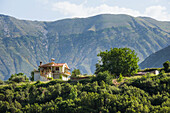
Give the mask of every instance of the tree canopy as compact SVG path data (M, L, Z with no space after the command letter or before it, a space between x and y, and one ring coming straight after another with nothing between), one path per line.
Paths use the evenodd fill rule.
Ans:
M20 82L24 82L29 81L29 78L25 75L23 74L25 73L20 73L16 74L12 74L10 78L7 80L19 83Z
M170 66L170 62L168 61L164 62L163 64L165 72L170 72L170 68L169 70Z
M101 57L101 60L96 65L96 72L95 72L96 74L100 72L103 72L108 70L111 74L120 75L120 74L125 75L132 75L137 72L138 66L139 68L138 64L139 58L138 59L137 55L134 50L132 50L129 48L111 48L110 51L107 50L99 53L97 56Z
M72 71L72 75L70 76L76 76L81 74L81 73L79 69L75 69Z

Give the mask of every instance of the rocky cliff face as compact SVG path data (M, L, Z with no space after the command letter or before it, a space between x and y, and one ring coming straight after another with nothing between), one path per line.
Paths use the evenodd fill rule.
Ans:
M99 58L97 57L97 53L104 50L116 47L128 47L135 50L138 54L141 61L152 53L157 51L169 45L170 41L170 22L162 22L154 20L150 18L136 18L126 15L100 15L92 17L87 18L67 19L51 22L43 22L33 21L19 20L15 18L3 15L0 15L0 78L6 80L10 75L15 73L22 72L29 76L31 71L38 66L40 61L44 63L49 62L51 58L55 58L57 62L61 63L66 62L71 69L78 68L84 73L94 73L95 68L95 64Z

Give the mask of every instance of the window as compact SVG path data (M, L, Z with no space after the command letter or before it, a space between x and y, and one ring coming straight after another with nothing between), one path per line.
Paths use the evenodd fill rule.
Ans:
M59 67L56 67L56 70L59 70Z

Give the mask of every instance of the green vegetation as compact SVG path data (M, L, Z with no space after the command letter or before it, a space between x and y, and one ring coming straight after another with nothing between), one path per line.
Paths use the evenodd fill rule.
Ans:
M81 73L79 69L74 69L72 72L71 76L73 77L77 77L75 76L81 75Z
M120 82L124 79L123 78L122 74L120 74L118 79L116 80L119 82Z
M2 85L4 83L0 78L0 85Z
M16 74L12 74L10 78L7 80L10 82L17 82L15 83L24 82L28 82L29 80L29 78L25 75L23 74L25 73L20 73Z
M103 81L108 84L112 84L113 75L110 74L109 71L103 71L105 72L100 72L96 75L97 76L92 79L95 81L102 82Z
M31 75L30 80L33 81L34 81L34 71L31 71Z
M146 69L141 69L138 71L143 72L152 71L156 70L161 71L163 69L161 68L144 68Z
M53 80L53 77L47 77L48 80ZM62 79L62 78L61 77L61 79Z
M170 72L170 62L168 61L167 61L163 63L165 73L166 72Z
M96 65L96 72L95 72L96 74L100 72L107 71L107 70L112 74L118 75L117 76L121 74L126 75L132 75L136 73L138 69L138 63L139 59L135 53L135 51L128 48L113 48L112 50L112 47L110 51L107 51L101 52L97 55L101 57L101 60Z
M59 78L60 79L62 80L62 75L60 75Z
M91 112L95 113L104 112L110 112L133 113L137 112L148 113L153 112L158 113L163 112L161 113L166 113L170 112L170 74L161 74L156 76L152 76L148 75L141 78L131 79L125 81L117 87L112 84L108 84L104 82L105 78L101 80L98 78L100 75L97 76L95 81L93 77L88 83L84 83L84 81L74 82L66 82L59 80L53 80L49 82L45 83L38 81L32 84L28 83L20 85L18 84L0 85L0 112L3 113L7 112L20 113L24 112L33 113L49 113L53 112L60 113L87 113ZM109 74L108 71L101 73L104 75Z
M52 80L48 82L43 82L39 81L35 82L26 82L22 84L17 83L22 82L28 80L24 74L20 73L13 75L8 80L14 82L6 82L6 85L0 85L0 113L12 112L13 113L21 113L25 112L32 113L53 113L51 112L60 113L88 113L90 112L95 113L104 112L108 113L112 112L129 113L134 113L139 112L144 113L148 113L152 112L157 113L166 113L170 112L170 73L166 73L163 69L159 75L155 75L148 73L140 77L124 77L120 74L117 80L119 83L115 85L115 78L113 81L113 75L108 71L99 72L96 76L90 76L89 79L79 80L79 82L72 80L67 81L63 81L60 79ZM21 77L23 79L17 79Z

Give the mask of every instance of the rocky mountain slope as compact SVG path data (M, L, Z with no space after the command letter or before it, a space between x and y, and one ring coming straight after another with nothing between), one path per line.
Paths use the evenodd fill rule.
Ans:
M6 80L10 75L15 73L22 72L29 76L31 71L38 66L40 61L44 63L49 62L51 58L55 58L57 62L61 63L66 62L71 69L78 68L84 73L93 73L95 69L95 65L98 59L97 52L116 47L128 47L135 50L138 54L141 61L151 54L169 45L170 41L170 22L163 22L155 20L150 18L138 17L137 18L126 15L115 15L105 14L103 15L98 15L93 17L85 18L80 18L68 19L60 20L52 22L43 22L35 21L21 20L11 17L3 15L0 15L0 78Z
M169 60L170 62L170 46L167 47L156 52L152 54L143 61L140 65L141 68L153 68L151 67L155 68L153 67L158 68L159 68L163 67L163 63Z

